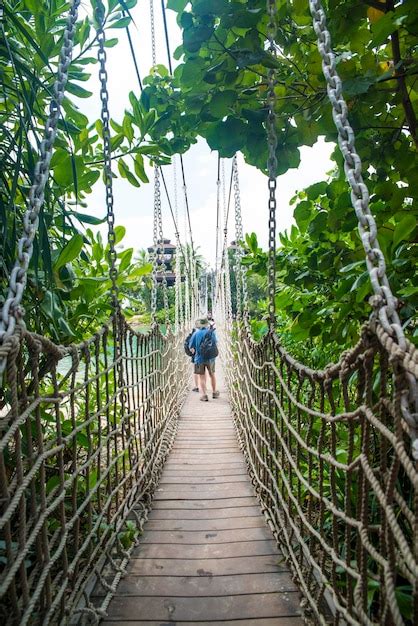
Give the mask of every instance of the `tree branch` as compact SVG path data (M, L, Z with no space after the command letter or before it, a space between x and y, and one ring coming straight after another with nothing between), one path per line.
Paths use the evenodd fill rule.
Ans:
M401 54L399 35L399 31L397 30L391 34L391 42L393 58L395 69L394 77L398 80L398 88L401 95L402 102L408 127L416 147L418 149L417 119L412 104L408 91L405 76ZM387 0L386 5L387 11L394 10L394 0Z

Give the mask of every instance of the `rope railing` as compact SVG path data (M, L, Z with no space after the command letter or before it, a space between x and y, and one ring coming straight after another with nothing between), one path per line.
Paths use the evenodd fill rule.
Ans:
M129 326L121 312L88 341L67 347L57 346L47 338L21 330L7 359L7 384L1 404L0 439L0 483L1 503L0 550L2 569L0 580L0 620L2 624L38 624L77 623L88 616L88 623L95 623L103 616L140 534L162 466L175 435L178 414L187 388L188 364L182 352L182 334L162 334L156 325L147 335L137 332Z
M223 343L227 365L226 369L237 432L260 503L302 593L306 619L319 624L416 624L418 601L418 539L416 534L418 515L418 471L411 455L409 428L402 414L402 398L408 391L408 377L418 356L417 350L407 343L405 352L394 344L389 348L379 322L371 322L363 328L359 343L343 354L339 362L317 372L299 363L288 354L272 330L259 344L253 340L244 324L236 325Z

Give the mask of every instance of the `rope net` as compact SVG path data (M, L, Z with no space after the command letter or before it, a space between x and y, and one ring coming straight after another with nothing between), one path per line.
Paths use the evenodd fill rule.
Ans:
M236 425L251 477L264 511L304 597L305 616L320 624L416 624L418 565L418 472L410 454L410 435L408 425L402 414L402 400L408 393L408 375L418 373L418 351L408 342L404 351L400 349L378 323L371 322L363 328L359 344L343 354L339 362L321 371L314 371L295 361L282 347L276 334L272 331L259 343L255 343L245 323L237 324L224 342L226 369Z
M131 552L138 540L162 466L175 435L178 414L187 388L188 363L183 354L181 334L162 334L156 325L148 334L137 333L129 326L121 313L116 313L108 324L89 340L79 345L57 346L46 338L23 330L14 336L7 362L7 383L1 405L0 438L0 479L1 501L0 547L3 570L0 580L0 623L41 624L60 623L70 616L88 617L90 624L104 614Z

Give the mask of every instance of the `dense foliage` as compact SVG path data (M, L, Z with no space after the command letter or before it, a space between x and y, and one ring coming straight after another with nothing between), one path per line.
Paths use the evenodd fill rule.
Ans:
M278 0L277 60L266 52L266 13L264 0L237 1L223 0L169 0L168 6L177 12L184 42L174 54L181 61L171 78L163 69L148 80L142 99L146 107L157 109L161 122L153 129L164 130L170 125L188 146L197 131L211 147L227 158L240 149L248 162L265 171L267 159L266 128L266 80L268 68L275 67L277 80L276 93L278 175L299 165L301 145L313 146L319 136L335 142L336 136L307 2ZM363 173L371 195L371 209L377 219L380 243L387 257L389 279L399 299L402 319L411 330L413 313L418 300L418 285L416 281L416 211L418 188L417 131L418 71L418 4L412 0L393 2L359 2L355 0L329 0L326 4L343 87L357 139L356 144L363 162ZM319 341L340 347L350 344L357 336L359 324L371 312L365 302L371 291L340 154L337 148L334 153L335 169L329 181L321 181L300 193L294 200L295 224L289 233L281 235L277 259L278 281L277 303L281 312L282 330L290 332L295 340ZM253 275L266 276L266 258L253 235L248 240L248 255L245 262Z
M83 2L76 29L74 50L49 177L25 296L26 320L31 328L46 333L63 342L83 336L84 329L90 329L93 318L99 325L109 314L106 247L84 228L105 222L88 213L88 197L95 183L99 184L103 166L102 126L100 120L90 120L83 112L83 102L94 95L82 85L94 74L98 73L97 63L96 2L92 0L89 7ZM21 232L21 220L25 207L46 119L59 57L68 4L65 0L7 0L4 4L3 26L5 35L0 38L0 66L2 90L0 104L0 238L6 242L1 259L1 296L5 297L8 276L16 255L15 241ZM156 112L146 110L135 94L131 93L123 119L111 120L113 173L127 179L135 188L148 181L144 166L144 159L156 160L162 164L168 162L167 153L171 152L168 140L161 136L158 144L150 139L149 131L156 122ZM106 47L111 48L119 43L115 34L124 36L130 22L129 9L136 5L136 0L110 0L106 4ZM120 287L124 295L130 294L133 279L139 283L150 270L149 264L136 261L129 250L119 252ZM135 300L131 298L128 303L135 308Z
M266 13L264 0L168 0L168 7L176 12L184 42L174 53L179 62L173 76L160 64L144 80L144 90L132 89L123 120L112 120L112 148L115 174L124 177L135 187L147 182L143 159L167 163L174 152L183 152L201 135L221 156L230 157L240 149L247 161L264 171L266 164L266 78L269 67L276 68L276 94L278 175L299 164L301 145L314 145L320 135L333 142L337 138L306 1L278 0L277 59L266 53ZM418 64L417 59L418 5L414 0L388 1L329 0L326 4L341 75L367 183L371 194L371 208L378 221L380 243L388 260L389 280L400 299L401 317L413 333L413 314L418 298L416 275L416 204L418 191L417 134ZM96 310L107 311L105 281L100 302L78 301L85 277L80 268L89 263L94 245L84 227L102 221L88 214L88 195L100 176L103 159L100 121L90 120L82 113L82 100L93 95L82 86L96 69L95 0L82 14L76 31L76 46L44 208L42 212L25 303L31 325L39 330L51 327L54 335L64 341L78 335ZM293 340L327 345L327 354L354 342L360 323L371 311L365 303L371 291L340 156L337 148L334 153L335 169L329 181L320 181L294 197L294 225L289 233L281 233L277 261L278 286L277 301L281 330ZM65 1L6 0L4 23L7 38L0 43L3 97L0 103L1 163L0 198L0 229L5 242L16 240L45 119L64 28ZM253 318L263 318L266 300L261 297L266 275L266 254L259 248L256 235L247 236L245 264L258 301L252 305ZM108 0L106 16L107 47L114 46L131 22L129 11L137 0ZM10 244L2 257L2 277L9 273L16 249ZM130 268L137 277L147 266L131 257ZM144 282L136 295L147 302L147 287ZM263 332L263 322L255 323L256 332ZM123 292L133 295L128 283Z

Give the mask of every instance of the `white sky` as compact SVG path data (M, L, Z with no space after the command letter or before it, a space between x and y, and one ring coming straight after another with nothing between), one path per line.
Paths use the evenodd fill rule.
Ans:
M207 261L214 265L215 254L217 152L211 152L204 139L200 141L183 156L194 242ZM151 182L136 189L125 180L114 179L115 211L117 223L126 226L127 232L123 247L144 248L152 244L153 194L152 171L149 165L146 169ZM278 179L277 195L278 203L277 223L279 232L289 228L292 222L293 207L289 207L289 201L296 191L324 178L333 165L329 158L334 145L320 140L313 148L303 147L301 151L301 162L299 168L290 170ZM129 107L128 94L130 89L139 94L139 89L129 48L125 30L115 29L107 32L119 39L119 44L108 50L109 102L111 117L120 122L125 108ZM262 247L267 245L267 179L255 168L244 163L243 158L239 154L239 172L244 232L256 232ZM130 28L142 79L147 75L152 64L149 7L149 0L139 0L132 13L135 22ZM91 99L78 101L80 108L93 120L99 116L98 80L95 74L85 86L96 94ZM163 26L160 2L155 2L155 18L157 42L157 62L168 65L163 34ZM88 200L88 212L98 216L105 215L103 186L100 179ZM181 43L181 32L175 20L176 12L166 10L169 24L171 52ZM174 241L174 229L169 209L162 190L163 206L164 235ZM184 221L181 184L179 179L179 225L184 239ZM163 171L173 200L173 183L172 166L166 166ZM231 209L229 225L229 240L234 239L234 217ZM229 160L224 163L228 187L231 166ZM95 65L92 72L98 71Z

